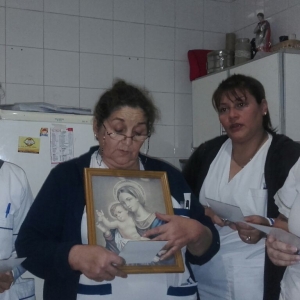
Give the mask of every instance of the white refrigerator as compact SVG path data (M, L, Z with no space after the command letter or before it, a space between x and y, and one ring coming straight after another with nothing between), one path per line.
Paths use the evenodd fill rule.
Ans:
M77 115L67 114L45 113L29 112L5 110L0 110L0 159L19 165L26 172L34 197L35 197L50 171L56 164L80 155L88 151L90 147L98 144L94 137L92 126L92 121L93 117L90 115ZM34 277L36 286L36 300L42 300L43 280L38 278L27 272L22 277Z

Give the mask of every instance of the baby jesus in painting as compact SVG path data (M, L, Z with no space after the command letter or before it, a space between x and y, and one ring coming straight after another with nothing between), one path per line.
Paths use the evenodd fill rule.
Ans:
M96 211L98 218L98 222L101 222L106 228L113 229L118 229L119 233L121 234L122 238L132 240L150 240L147 238L141 237L137 231L136 226L132 217L130 216L128 211L119 203L116 203L111 206L110 211L111 215L115 217L118 220L113 221L109 221L105 216L102 210L100 211L96 210Z

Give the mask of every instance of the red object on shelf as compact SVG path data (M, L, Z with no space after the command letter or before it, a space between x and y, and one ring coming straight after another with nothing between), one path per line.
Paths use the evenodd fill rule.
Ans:
M196 50L189 50L188 53L188 57L190 68L190 81L192 81L196 79L197 78L207 75L207 54L213 50L194 49Z

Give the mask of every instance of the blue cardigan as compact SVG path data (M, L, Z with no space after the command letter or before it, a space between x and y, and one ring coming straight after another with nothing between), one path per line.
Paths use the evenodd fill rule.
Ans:
M85 205L84 180L83 169L89 167L92 154L96 151L98 147L92 147L89 152L79 157L63 163L52 169L37 196L21 228L16 243L16 249L19 257L28 257L22 265L28 270L35 275L44 279L44 300L57 300L76 299L80 272L72 270L68 262L69 251L74 245L81 244L81 221ZM166 171L172 196L179 202L184 200L183 193L191 192L181 173L177 169L162 161L141 155L139 155L146 171ZM201 265L211 259L219 249L219 238L218 233L209 218L205 216L204 210L197 199L192 194L190 216L210 228L213 236L212 244L206 253L199 258L186 251L186 260L191 263Z

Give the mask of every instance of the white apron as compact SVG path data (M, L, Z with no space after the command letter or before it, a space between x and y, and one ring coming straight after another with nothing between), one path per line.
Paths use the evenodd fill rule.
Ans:
M300 217L299 219L300 211L300 158L297 162L292 168L283 186L277 193L275 196L275 200L280 212L288 218L288 227L290 232L300 237ZM300 299L300 264L295 264L287 267L282 280L281 285L281 289L280 300L291 300Z
M208 262L201 266L192 266L197 281L201 300L218 300L222 299L231 300L235 299L238 300L261 300L263 296L264 256L265 250L265 241L261 240L256 244L246 244L240 238L237 232L229 228L228 226L220 227L216 225L220 235L220 251ZM206 198L211 199L225 203L235 205L240 207L244 216L253 215L257 215L266 216L267 194L265 187L264 168L266 156L272 139L270 134L268 139L248 164L228 182L230 167L232 148L232 144L229 138L222 146L210 167L200 192L200 201L203 205L207 205Z
M89 279L85 275L81 274L79 283L88 288L92 286L99 291L98 295L77 294L77 300L87 300L102 299L111 300L115 299L130 300L151 300L155 299L164 300L179 299L193 300L197 300L196 289L197 282L196 284L190 277L189 271L186 269L184 273L156 274L129 274L127 278L125 279L117 277L112 281L104 281L100 283ZM85 208L82 219L81 228L82 244L88 244L87 231L87 221L86 210ZM99 168L97 161L97 152L95 152L92 157L90 167L93 168ZM173 207L180 208L180 207L176 200L172 199ZM103 168L107 168L103 162L101 162L100 167ZM140 162L140 170L144 170L143 166ZM184 258L185 247L182 251ZM99 163L99 154L98 156L98 161Z

